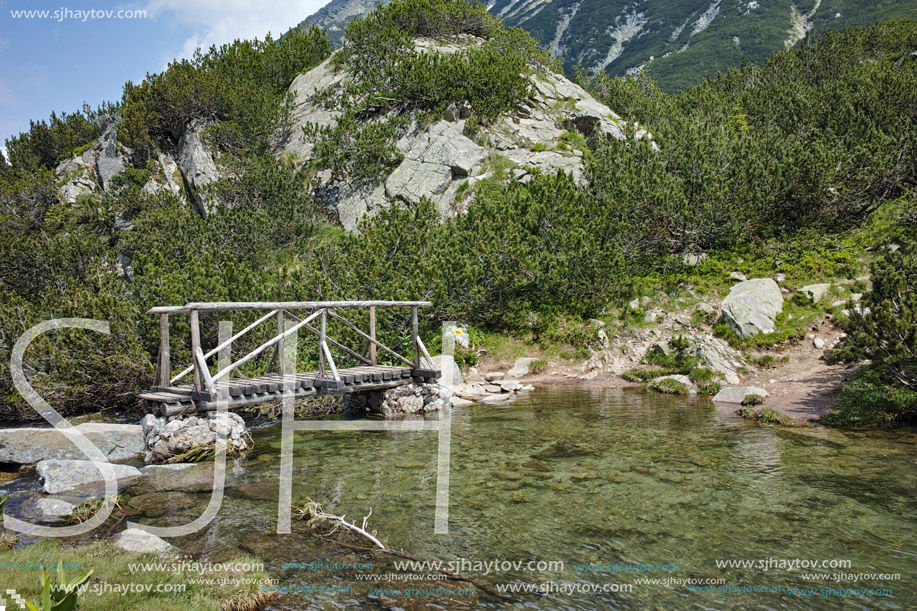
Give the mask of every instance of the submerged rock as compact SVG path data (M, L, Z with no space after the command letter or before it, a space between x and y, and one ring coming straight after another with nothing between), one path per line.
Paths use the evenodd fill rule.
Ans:
M31 464L50 459L67 460L85 460L89 458L62 432L54 428L28 428L0 429L0 463ZM74 427L99 449L112 462L133 460L142 456L145 450L143 433L140 425L105 423L84 423Z
M86 460L45 460L38 463L36 468L39 476L43 481L43 491L49 494L54 494L90 485L104 485L103 475L95 462ZM112 464L111 467L120 485L123 481L140 477L140 471L134 467L126 465Z

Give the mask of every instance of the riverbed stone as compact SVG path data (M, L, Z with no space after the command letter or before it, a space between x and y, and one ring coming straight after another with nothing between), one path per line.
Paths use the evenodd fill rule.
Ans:
M148 465L140 469L142 479L132 484L130 491L140 493L168 491L205 492L213 490L213 462L199 464L189 463L181 463L154 465Z
M713 398L714 402L741 404L747 395L756 395L766 399L768 395L767 391L761 388L749 386L732 386L721 389Z
M494 381L501 380L507 375L502 372L490 372L485 375L485 380L490 381Z
M480 402L487 404L498 404L508 402L512 395L503 393L499 394L489 395L483 398Z
M134 528L130 528L117 535L114 539L115 546L132 553L145 554L150 553L163 555L172 553L175 549L173 546L157 536L140 529Z
M36 467L39 476L43 481L43 491L49 494L53 494L75 489L83 486L96 485L104 485L104 479L99 467L93 461L81 460L63 460L52 459L39 462ZM127 465L111 464L112 468L120 486L125 481L140 477L141 473L134 467Z
M72 503L59 499L51 497L39 497L30 504L35 513L35 517L42 522L58 522L62 517L67 516L75 509L76 505Z
M174 511L178 511L193 506L196 502L193 496L182 492L172 491L165 491L163 492L153 492L132 497L129 502L129 506L139 511L146 517L158 517Z
M775 331L775 322L777 315L783 311L783 299L779 286L771 278L759 278L741 282L732 287L729 293L722 303L722 313L724 322L737 333L738 337L747 338L762 333L771 333Z
M25 427L27 428L0 429L0 463L31 464L50 459L67 460L84 460L89 458L60 431L54 428ZM105 423L85 423L73 427L99 448L109 461L114 462L133 460L142 456L145 449L142 428L138 425Z
M523 385L515 380L505 381L499 384L501 391L510 393L515 392L521 389Z
M452 407L457 408L469 407L475 403L470 400L458 397L454 397L451 399Z

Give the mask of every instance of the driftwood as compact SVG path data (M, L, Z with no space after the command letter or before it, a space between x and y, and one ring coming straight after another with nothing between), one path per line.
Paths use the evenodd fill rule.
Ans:
M363 551L378 552L407 559L419 563L425 563L427 567L433 565L430 561L409 554L403 551L390 548L379 539L375 530L371 532L367 529L367 523L372 514L372 509L363 517L361 525L346 521L346 515L339 516L325 512L320 504L308 498L306 503L298 510L298 517L309 526L313 534L323 540L350 548ZM445 576L451 580L469 583L481 590L493 596L502 597L497 592L467 576L440 567L436 572ZM349 544L330 537L342 528L373 543L373 547L362 547ZM319 532L322 526L331 526L329 532Z

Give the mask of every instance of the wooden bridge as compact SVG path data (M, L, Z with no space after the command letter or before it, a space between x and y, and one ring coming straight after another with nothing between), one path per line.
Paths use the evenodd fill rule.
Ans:
M341 394L391 388L415 382L430 382L441 377L418 333L418 309L433 304L421 301L328 301L312 302L189 303L183 306L153 307L147 314L160 316L160 345L155 386L140 396L147 412L162 416L211 411L221 402L231 409L274 401L287 396L298 398L324 394ZM410 308L412 354L409 358L382 344L376 337L376 308ZM239 312L262 311L266 313L234 335L229 321L221 321L218 345L205 352L201 342L201 313ZM169 316L179 314L188 314L192 363L174 376L171 368ZM298 360L287 351L300 344L295 340L300 329L316 337L318 371L303 372L287 370ZM236 360L232 360L232 344L270 320L276 320L277 334ZM231 377L238 368L248 363L249 372L257 363L253 360L273 348L273 354L263 374L256 377ZM329 337L329 320L335 327L363 340L360 350ZM339 313L361 308L368 308L369 322L366 332ZM359 365L346 368L337 368L332 348L352 361ZM379 363L380 351L388 362L397 364L385 365ZM182 383L190 373L192 381ZM208 361L216 363L214 371Z

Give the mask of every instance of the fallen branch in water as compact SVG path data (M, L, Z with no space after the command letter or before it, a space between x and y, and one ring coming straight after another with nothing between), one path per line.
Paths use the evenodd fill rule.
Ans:
M353 522L346 521L345 516L339 516L325 512L320 504L308 498L306 503L298 510L298 517L312 530L313 534L323 540L354 549L365 551L378 551L389 555L396 556L431 566L437 564L402 551L389 548L376 536L376 531L371 532L367 531L367 521L372 514L372 510L364 517L360 526ZM372 542L373 548L355 546L331 538L341 527ZM487 593L499 597L503 596L470 578L441 567L436 571L452 580L466 582ZM319 527L331 525L331 530L327 532L319 532Z

